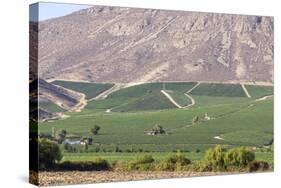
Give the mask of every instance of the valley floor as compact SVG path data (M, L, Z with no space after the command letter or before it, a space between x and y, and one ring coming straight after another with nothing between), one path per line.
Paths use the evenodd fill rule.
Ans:
M120 163L126 164L135 160L140 155L149 154L156 162L163 161L176 151L181 151L183 156L194 162L199 161L204 157L207 149L220 145L230 148L244 146L255 152L255 160L268 162L270 169L274 169L273 152L273 87L252 85L228 84L190 82L180 83L150 83L123 88L115 91L113 84L55 82L66 87L85 93L88 103L81 112L65 112L68 118L50 122L43 122L39 124L39 133L45 135L55 135L64 129L67 133L65 138L72 141L78 141L82 138L91 138L93 143L84 148L84 145L76 145L66 148L66 144L59 144L63 151L62 163L67 162L79 164L94 161L98 158L102 158L111 164ZM111 182L152 179L178 178L185 177L232 174L237 172L203 172L183 171L132 171L125 172L115 168L111 171L73 171L39 172L39 182L40 186L71 184ZM153 130L156 125L162 127L167 134L156 135L146 134ZM94 136L90 131L97 124L101 130ZM55 107L49 106L50 110Z

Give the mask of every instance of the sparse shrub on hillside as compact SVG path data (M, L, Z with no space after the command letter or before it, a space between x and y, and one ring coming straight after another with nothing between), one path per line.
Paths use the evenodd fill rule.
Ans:
M53 167L54 167L55 163L60 161L62 159L62 155L58 144L52 141L45 139L39 139L38 143L39 153L39 164L40 164L39 168L42 169L49 169Z

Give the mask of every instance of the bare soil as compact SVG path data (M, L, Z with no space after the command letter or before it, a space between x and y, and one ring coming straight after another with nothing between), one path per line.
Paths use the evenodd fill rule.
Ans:
M39 172L39 185L42 186L60 185L69 184L80 184L95 183L114 182L129 181L138 180L161 179L178 178L189 177L200 176L223 175L229 174L230 173L214 172L169 172L165 171L165 172L161 171L143 172L126 172L104 171L70 171L66 172Z

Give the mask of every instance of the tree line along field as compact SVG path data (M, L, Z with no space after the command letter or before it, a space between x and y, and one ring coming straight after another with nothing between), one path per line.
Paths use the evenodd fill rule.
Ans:
M177 82L173 83L151 83L139 85L121 89L110 94L106 99L88 101L87 107L80 112L68 112L69 118L52 122L39 123L39 132L44 133L50 133L53 128L60 130L64 129L68 132L78 137L92 137L94 144L88 147L89 152L96 152L97 147L101 151L110 152L114 152L114 148L118 147L124 152L132 149L136 151L157 152L170 152L178 150L193 152L198 151L203 151L218 144L225 145L231 147L240 146L261 147L270 143L273 138L273 98L269 98L265 100L256 101L256 99L264 96L273 94L273 88L261 86L245 86L254 98L247 98L240 84L213 84L201 83L193 90L189 94L195 100L195 104L189 108L178 108L161 93L161 89L167 91L180 104L184 106L191 102L183 100L184 93L188 91L196 85L196 82ZM168 134L153 136L145 133L152 129L156 124L162 126ZM85 83L70 83L71 87L65 81L64 86L82 92L85 87ZM101 127L99 134L95 135L91 134L90 130L95 124ZM92 94L91 91L96 84L92 87L87 82L87 95L92 97L98 93ZM199 116L199 121L195 124L191 121L195 116ZM210 119L208 120L203 120L206 113ZM111 112L105 112L109 108Z
M107 153L102 153L102 157L111 163L113 163L117 161L121 161L127 163L135 159L136 157L136 153L116 152L111 152ZM101 153L93 153L89 152L87 153L65 153L62 162L65 161L94 161L96 158L101 156ZM273 165L273 152L269 152L257 151L256 153L255 151L256 159L256 160L261 161L266 161L271 165ZM154 153L148 152L143 152L140 154L144 155L152 155L152 156L156 161L160 161L165 159L173 154L172 152L152 152ZM203 158L204 154L204 152L181 152L184 156L192 161L198 161Z

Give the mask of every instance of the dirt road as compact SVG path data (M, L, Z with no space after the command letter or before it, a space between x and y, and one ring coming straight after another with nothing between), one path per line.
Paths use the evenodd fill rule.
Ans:
M200 83L199 81L196 85L186 92L183 94L192 102L186 106L182 106L177 103L172 97L173 96L168 95L170 94L168 93L164 90L161 90L161 94L162 92L166 97L168 99L178 108L188 108L194 105L195 105L195 101L191 95L188 94L198 86L200 85Z
M243 90L248 98L251 98L251 96L248 91L244 84L240 84Z
M161 94L162 92L166 97L169 101L170 99L170 103L171 102L178 108L184 108L176 102L165 90L161 90Z
M122 84L115 84L114 86L103 92L97 96L89 100L89 101L96 100L104 99L109 95L114 92L119 90L124 87L123 86Z

